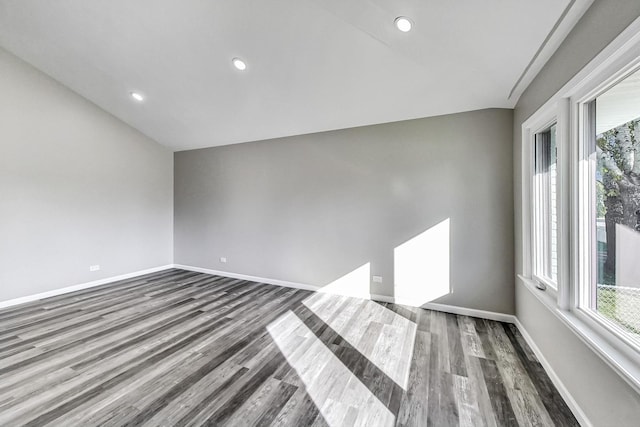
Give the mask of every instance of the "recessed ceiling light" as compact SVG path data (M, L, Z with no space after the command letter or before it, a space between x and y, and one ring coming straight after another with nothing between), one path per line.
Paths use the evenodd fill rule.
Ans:
M134 92L130 92L130 96L135 100L139 102L145 101L144 100L144 95L141 94L141 93L133 91Z
M396 27L401 31L404 32L409 32L412 28L413 24L411 20L410 19L406 17L401 16L396 18L394 22Z
M247 66L245 62L242 59L238 58L233 58L232 63L235 68L240 71L242 71L246 70Z

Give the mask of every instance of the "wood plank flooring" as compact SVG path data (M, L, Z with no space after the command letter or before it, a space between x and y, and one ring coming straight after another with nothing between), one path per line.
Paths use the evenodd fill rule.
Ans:
M409 426L577 426L577 422L514 325L321 293L316 293L173 269L0 310L0 426L123 426Z

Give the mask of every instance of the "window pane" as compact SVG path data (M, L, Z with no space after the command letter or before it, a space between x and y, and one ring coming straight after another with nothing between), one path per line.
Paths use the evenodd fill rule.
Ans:
M640 134L640 72L636 72L597 98L595 106L596 160L594 213L595 228L596 274L591 304L593 309L612 320L636 338L640 337Z
M555 123L550 130L551 138L550 161L549 176L550 206L550 238L549 259L548 274L555 283L557 280L558 260L557 237L557 163L556 127L556 126Z
M535 235L534 239L535 267L535 275L554 286L557 281L558 258L557 243L557 160L556 125L554 124L548 130L536 134L535 145L534 207L534 219Z

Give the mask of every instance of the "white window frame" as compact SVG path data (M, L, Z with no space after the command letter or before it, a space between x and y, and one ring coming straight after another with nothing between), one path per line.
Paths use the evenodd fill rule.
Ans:
M560 279L556 282L538 273L538 267L541 262L540 258L543 257L547 244L541 244L547 240L545 233L546 229L541 229L536 219L539 214L539 205L536 199L535 165L539 154L536 148L536 136L547 130L553 125L558 123L555 105L539 114L533 121L528 122L527 136L523 136L523 150L527 151L525 159L529 184L526 200L530 202L526 213L527 218L528 244L528 250L530 261L527 266L526 274L536 283L537 289L548 291L555 299L557 295L558 283ZM557 171L559 184L561 171L560 148L560 141L557 134L556 141L558 148L558 154ZM557 204L558 212L560 212L561 202L558 197ZM560 246L560 232L558 228L558 246ZM558 265L560 265L560 254L558 250ZM560 191L560 185L557 190Z
M548 227L550 223L548 216L551 210L551 206L541 206L547 202L551 203L551 200L537 200L539 195L540 190L546 191L549 188L541 188L535 179L535 165L541 160L541 154L538 149L537 135L547 131L555 124L557 130L557 118L554 114L537 131L532 132L530 144L532 165L530 165L532 173L531 186L531 208L532 266L531 276L538 283L538 287L542 290L550 289L552 293L556 294L558 286L556 281L540 272L541 267L545 264L544 258L550 257L549 251L550 247L550 231ZM548 209L543 213L540 211L544 208ZM558 201L556 199L557 209L559 209ZM561 164L558 160L557 167ZM556 138L556 146L558 141Z
M519 276L521 284L525 286L623 378L640 393L640 346L626 335L621 327L590 308L587 289L591 289L591 279L595 273L596 264L593 259L595 252L592 245L595 240L595 214L592 202L595 195L595 156L589 156L588 144L591 133L588 128L588 104L600 94L640 68L640 17L607 47L522 125L522 199L521 214L523 235L521 248L523 256L522 272ZM557 122L558 172L558 206L558 268L557 293L548 287L544 293L539 288L540 278L534 274L535 255L534 251L535 235L533 216L533 180L535 151L535 135L552 125ZM582 188L589 188L589 195L582 192Z
M640 359L640 345L628 339L623 329L614 322L590 308L594 297L591 293L597 267L595 245L595 228L596 218L594 201L596 196L595 181L596 162L595 153L591 152L591 146L595 131L589 128L593 122L591 116L594 112L590 108L593 100L632 73L640 70L640 56L632 59L615 71L610 69L595 76L582 88L572 95L570 102L575 125L577 129L577 137L573 139L574 151L570 161L577 167L576 185L571 188L575 194L573 202L579 231L571 243L574 248L577 284L571 306L582 320L605 334L611 334L627 348L620 349ZM588 195L584 192L588 188Z

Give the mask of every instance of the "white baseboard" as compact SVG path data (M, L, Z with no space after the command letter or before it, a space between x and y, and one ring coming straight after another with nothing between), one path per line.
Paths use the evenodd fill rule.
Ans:
M172 267L192 271L216 275L251 281L298 289L313 291L322 291L322 287L312 285L254 276L209 269L178 264L174 264ZM427 303L418 307L436 311L469 316L510 323L515 323L515 316L506 314L481 310L448 305L436 303ZM415 307L417 306L411 301L378 294L372 294L368 295L353 296L381 302L395 303Z
M292 288L313 291L322 291L322 287L312 285L254 276L228 272L178 264L169 264L161 266L80 284L0 302L0 309L46 298L64 294L138 276L173 268L222 276ZM510 323L517 323L513 315L442 304L434 303L427 303L420 306L422 308L449 313L476 317ZM395 303L410 306L417 306L411 301L378 294L358 296L375 301Z
M102 279L53 290L37 294L26 296L4 301L0 301L0 309L46 298L89 288L131 278L164 270L172 268L173 264L166 265L147 269L112 277Z
M437 303L427 303L417 306L413 301L399 298L376 294L372 294L371 299L376 301L394 303L409 306L422 308L435 311L468 316L509 323L515 323L515 316L507 314L496 312L449 305Z
M171 267L185 270L203 273L221 276L244 280L292 288L313 291L318 291L320 288L316 286L292 282L274 279L263 278L261 277L228 272L210 269L179 264L173 264Z
M515 323L516 317L513 315L502 313L468 308L437 303L427 303L420 306L422 308L450 313L459 315L463 315L491 320L508 323ZM400 300L399 304L404 304Z
M516 326L527 343L534 353L546 372L549 376L554 385L561 395L582 427L592 427L591 423L584 412L569 392L542 353L532 338L518 319L514 317Z

